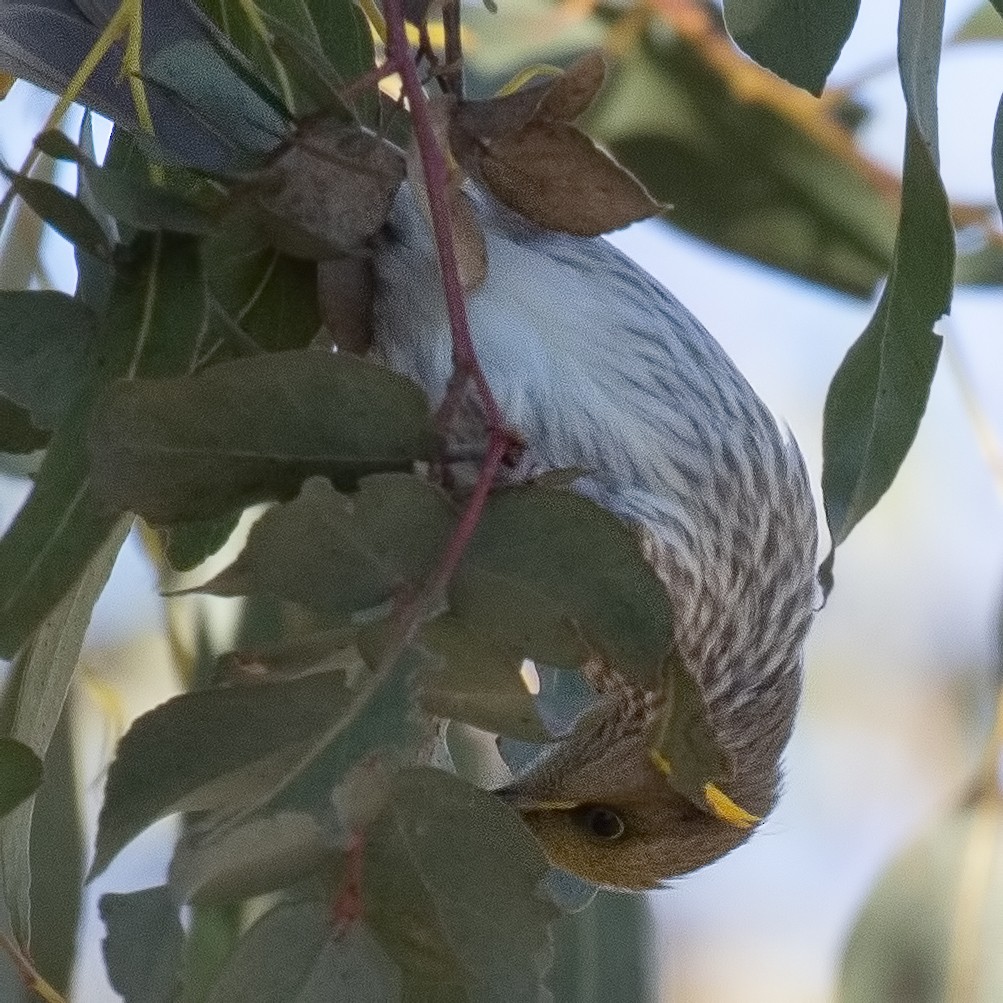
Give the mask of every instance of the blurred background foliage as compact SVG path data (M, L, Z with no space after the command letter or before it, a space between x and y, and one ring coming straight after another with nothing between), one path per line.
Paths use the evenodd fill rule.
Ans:
M805 723L789 754L792 792L773 833L807 827L807 835L751 879L756 849L657 897L653 912L644 899L615 896L563 922L555 974L558 999L816 999L876 1000L999 999L1003 991L998 945L1003 903L999 779L1000 732L990 728L998 670L989 660L995 628L985 621L1001 566L999 541L952 535L973 510L952 506L946 490L976 483L986 497L993 492L961 405L974 409L992 460L991 422L981 410L987 384L977 372L948 407L934 399L931 431L886 505L865 527L837 592L812 647ZM840 332L815 359L800 395L766 394L805 437L819 419L799 416L805 400L819 410L826 377L865 316L851 301L868 301L888 271L894 244L900 187L898 173L863 142L871 118L866 86L895 67L890 54L815 98L750 63L728 40L716 8L684 0L638 5L506 0L498 16L474 7L464 14L471 93L491 94L526 63L566 64L587 47L601 45L612 63L607 86L583 124L668 205L667 222L704 242L837 292ZM90 846L101 775L115 741L135 714L191 683L198 661L198 625L209 620L221 646L235 619L232 601L154 598L159 553L134 541L113 580L108 602L89 638L81 671L49 749L33 834L34 961L58 989L68 987L75 964L79 999L110 999L97 958L92 888L80 949L75 942L82 863ZM1003 259L998 212L986 190L953 199L952 212L959 235L958 283L984 287L998 340ZM72 287L72 261L32 213L17 203L3 232L0 288ZM954 629L974 635L918 657L908 643L893 657L880 637L920 633L907 586L914 575L939 605L956 612L958 601L937 595L962 578L983 591ZM4 157L17 164L52 103L19 82L0 108ZM163 868L171 827L163 824L143 837L100 887L140 887ZM999 15L987 4L957 4L947 51L1003 40ZM722 338L757 383L789 379L798 371L765 336L760 343ZM232 940L233 917L203 913L198 963L218 967ZM13 516L37 459L4 457L3 521ZM955 547L953 571L939 578L936 562L901 526L931 538L939 525ZM981 473L953 479L936 460L957 448L959 429ZM834 859L853 873L852 896L837 903L825 895L833 880L818 875ZM804 972L803 925L828 910L811 972ZM0 424L31 446L36 430L0 398ZM12 967L0 965L0 999L27 998ZM927 489L945 505L926 522L909 521ZM706 320L721 289L711 288L701 311L699 290L676 290ZM244 630L266 640L278 613L264 608ZM852 824L869 851L834 850L842 828ZM823 294L807 286L791 294L804 317ZM1002 525L983 498L978 533ZM983 563L969 575L963 561L981 547ZM786 912L781 919L762 903L771 893ZM60 181L72 185L72 169L51 166ZM685 242L679 255L699 258L703 251ZM872 608L842 629L857 604ZM1002 362L998 344L977 358ZM851 777L868 772L859 789Z

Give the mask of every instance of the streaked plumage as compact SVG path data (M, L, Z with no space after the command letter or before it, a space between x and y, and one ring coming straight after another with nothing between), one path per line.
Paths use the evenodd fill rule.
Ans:
M667 587L679 652L704 693L718 738L735 758L737 774L728 794L754 815L766 816L777 798L780 756L789 737L801 689L801 650L813 611L816 516L801 455L712 337L670 293L606 241L541 232L483 196L476 196L488 251L488 279L468 297L468 316L479 359L508 424L526 440L520 476L563 467L588 470L575 487L642 530L646 551ZM669 787L647 757L640 702L657 706L658 694L629 694L599 666L592 676L605 695L556 752L514 782L510 794L556 861L602 884L643 888L712 860L748 835L696 808ZM378 354L441 401L451 370L449 331L430 234L412 193L406 187L398 198L385 239L376 252L375 344ZM591 846L566 808L534 810L533 805L553 802L610 805L633 820L616 843Z

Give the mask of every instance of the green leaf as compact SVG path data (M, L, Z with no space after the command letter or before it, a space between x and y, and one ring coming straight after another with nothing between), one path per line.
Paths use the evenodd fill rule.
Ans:
M172 567L179 571L189 571L220 550L230 538L239 521L240 511L216 519L178 524L165 531L165 550L166 556Z
M32 422L28 411L0 394L0 453L25 454L44 448L50 440L50 433L36 427Z
M9 170L0 165L0 171L9 179L14 190L36 214L71 243L104 261L111 257L112 247L103 229L83 203L55 185Z
M555 927L555 964L548 982L557 1000L571 1000L587 1003L618 999L644 1001L657 1000L659 958L651 899L642 895L630 895L602 891L591 906L574 915L562 917Z
M1003 212L1003 96L1001 98L994 124L992 143L992 161L995 191L997 203Z
M426 624L421 628L420 641L432 656L415 678L416 700L426 712L435 716L463 721L489 732L535 742L545 742L550 736L541 721L534 700L519 675L523 657L515 648L503 644L452 614L445 614Z
M330 1003L334 999L365 1003L394 1003L400 999L399 978L384 953L363 924L355 923L338 935L332 930L327 903L320 901L284 901L268 911L255 922L240 941L208 998L209 1003L277 1003Z
M861 0L724 0L724 15L728 30L740 48L759 63L791 83L817 95L821 94L825 83L856 21Z
M368 830L362 882L366 918L392 960L402 968L406 998L534 1000L546 998L541 982L553 955L549 928L558 910L537 891L550 868L538 845L516 814L493 795L444 772L428 769L402 770L393 786L386 815Z
M908 113L901 216L893 270L870 323L845 357L830 386L825 407L823 439L824 464L822 482L827 520L834 548L821 569L823 580L830 579L834 550L888 489L915 437L927 401L940 350L940 339L932 333L933 323L948 311L951 302L955 248L949 205L937 168L936 84L942 19L924 17L911 7L919 0L905 0L901 11L900 66Z
M100 916L107 928L107 935L102 945L108 975L113 987L124 999L125 1003L174 1003L181 984L181 965L184 935L175 903L168 888L160 886L126 894L105 894L99 901Z
M415 460L431 458L435 431L425 395L411 381L374 364L349 355L309 351L280 353L222 363L190 377L118 384L101 402L92 427L91 440L95 477L102 499L108 507L135 510L156 524L217 517L249 502L292 495L306 478L314 474L328 476L340 486L351 486L363 475L379 469L408 469Z
M86 451L87 430L95 398L107 382L120 377L154 376L188 371L204 347L206 302L197 243L190 237L161 234L140 237L120 263L107 310L95 337L90 380L53 435L32 492L0 544L0 656L11 657L70 586L117 521L117 515L92 496L90 461Z
M44 620L14 664L3 698L3 719L10 722L10 737L27 744L43 761L60 718L94 604L104 587L116 557L129 529L129 522L123 519L113 530L107 541L90 560L73 587ZM3 898L11 915L11 925L19 943L30 943L30 897L31 871L29 852L33 808L31 802L22 805L0 822L0 872L3 882Z
M34 488L0 543L0 657L12 658L71 586L94 553L108 540L119 516L99 510L91 496L85 444L85 426L91 410L86 398L72 406L51 440L35 480Z
M1003 936L1003 914L997 906L1003 895L1003 815L996 793L941 819L896 858L876 882L849 934L840 972L838 998L842 1003L903 998L903 986L911 1003L937 1003L944 1000L992 1001L1003 997L1003 955L996 948Z
M0 817L8 814L34 793L42 782L43 770L42 760L26 745L14 739L8 738L0 738Z
M247 9L230 5L223 0L207 0L207 10L225 33L276 91L284 94L297 116L328 109L335 100L335 92L374 65L373 41L368 26L356 5L347 0L265 0L255 8L256 24L247 15Z
M144 63L144 68L148 81L179 97L203 124L212 131L220 144L229 151L228 174L257 167L279 144L288 130L288 121L278 103L250 77L237 72L235 63L216 41L210 42L203 38L183 37L173 44L163 47ZM199 151L168 147L162 153L199 167Z
M331 616L342 617L376 606L405 591L417 589L434 567L456 518L448 498L424 480L408 475L376 475L365 478L354 495L340 494L322 477L306 481L297 500L271 509L254 525L245 547L235 562L200 589L219 595L267 594L292 601Z
M237 827L203 835L188 831L175 849L170 868L170 885L178 901L191 901L197 904L235 902L283 888L330 864L333 851L325 842L323 832L312 816L298 812L280 812L273 816L252 818Z
M671 644L670 612L664 586L642 554L633 530L591 501L564 490L530 488L499 492L491 498L450 591L450 610L482 631L517 647L525 657L550 665L575 668L595 654L632 682L654 690L661 684L664 657Z
M256 805L287 783L331 741L371 697L376 679L359 662L355 672L321 671L298 678L255 685L209 689L177 696L137 719L120 743L108 773L105 801L100 814L92 877L102 872L123 847L154 821L176 812L213 810L234 814Z
M245 217L234 217L207 237L205 257L209 284L215 299L234 324L267 351L305 348L318 333L321 323L318 301L316 263L295 259L281 253L269 244L257 225Z
M88 356L93 351L95 316L83 303L63 293L51 291L0 292L0 392L29 412L36 427L48 430L55 428L67 408L78 396L88 376Z
M948 42L954 43L992 41L1003 40L1003 3L999 0L995 0L991 3L987 0L974 9L969 16L955 31Z

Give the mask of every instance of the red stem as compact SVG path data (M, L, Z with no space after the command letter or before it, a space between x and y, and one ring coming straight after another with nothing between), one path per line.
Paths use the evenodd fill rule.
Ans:
M432 227L438 254L444 294L452 333L454 365L458 373L473 380L479 396L490 436L500 435L507 438L503 418L478 361L468 326L463 289L460 281L451 225L448 198L449 178L446 163L438 144L428 111L426 98L419 79L405 31L403 10L401 0L384 0L384 13L386 18L388 61L401 76L404 94L408 100L427 189Z
M475 531L500 464L515 439L506 427L503 417L478 360L469 329L463 288L460 280L450 218L448 168L431 122L426 100L405 32L402 0L383 0L387 27L387 65L400 74L404 94L408 101L428 194L431 222L439 260L443 289L452 335L454 372L439 418L449 420L467 378L472 379L480 400L488 433L487 447L472 494L435 570L421 593L428 600L449 583ZM425 604L420 600L409 605L402 624L407 632L413 627Z

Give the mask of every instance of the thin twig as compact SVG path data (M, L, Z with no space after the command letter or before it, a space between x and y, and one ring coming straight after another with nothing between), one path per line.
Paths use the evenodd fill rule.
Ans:
M65 998L42 977L26 954L10 939L5 934L0 934L0 947L12 960L24 985L47 1003L66 1003Z
M475 531L502 460L517 440L509 431L478 360L469 329L463 289L459 274L451 224L448 194L449 180L446 162L435 135L424 94L406 36L402 0L385 0L388 63L401 77L404 95L407 99L420 156L428 195L432 227L438 254L443 288L452 333L454 372L450 388L462 388L469 380L474 384L486 424L488 443L475 485L459 522L448 542L437 567L418 595L398 611L396 637L391 641L384 658L392 658L398 645L405 642L429 606L435 602L454 574ZM443 407L451 413L454 405L447 399Z
M442 14L445 44L444 49L445 66L441 73L445 89L461 101L464 95L461 29L459 0L444 0Z
M473 381L482 405L489 435L505 437L504 420L477 359L469 329L450 222L448 198L449 180L445 159L438 145L425 98L404 29L404 18L401 0L386 0L384 7L387 23L388 62L401 77L404 94L407 98L421 160L428 196L432 227L438 254L444 294L452 332L454 365L459 372Z

